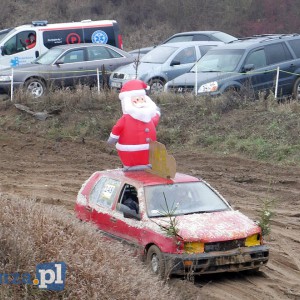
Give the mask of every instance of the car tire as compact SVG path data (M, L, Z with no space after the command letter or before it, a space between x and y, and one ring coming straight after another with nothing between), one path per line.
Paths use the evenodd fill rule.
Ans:
M46 90L46 86L42 79L36 78L31 78L25 82L25 87L26 91L30 94L35 98L38 98L45 94Z
M146 259L147 264L152 272L157 275L161 278L164 278L165 274L166 265L165 264L165 260L163 255L158 247L154 245L152 245L149 249L147 253L147 261Z
M300 99L300 78L297 78L294 84L293 89L293 97L294 99L299 101Z
M157 94L163 92L165 83L166 82L158 78L153 78L155 79L151 79L148 83L148 84L150 88L150 93L153 94Z

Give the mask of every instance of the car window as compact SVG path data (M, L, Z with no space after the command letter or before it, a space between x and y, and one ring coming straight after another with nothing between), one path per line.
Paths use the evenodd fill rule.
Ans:
M213 47L215 46L211 45L206 45L204 46L198 46L199 50L201 54L201 56L202 56L207 53L207 51Z
M212 40L210 36L202 34L197 34L195 35L194 36L193 41L208 41Z
M214 37L214 40L222 41L223 42L228 43L232 41L237 40L237 38L233 36L223 32L216 32L211 35Z
M266 57L264 49L260 49L258 50L253 52L249 54L245 61L245 64L243 65L252 64L253 64L255 69L263 67L267 65L266 61Z
M154 63L161 64L165 62L178 48L179 47L172 47L171 45L169 46L165 46L159 47L159 46L155 48L143 56L140 61L146 63Z
M120 185L120 181L113 179L105 177L101 177L99 181L96 184L90 194L89 198L90 204L96 204L102 206L109 207L111 208L117 192Z
M87 49L88 55L88 59L89 61L116 58L122 57L120 54L113 50L106 47L93 47Z
M196 62L196 56L195 47L189 47L182 50L174 57L173 61L177 61L181 64L185 64L194 63Z
M236 70L237 66L241 59L245 51L244 49L216 50L212 49L207 52L198 62L191 70L191 72L195 72L197 67L197 72L232 72Z
M60 60L61 60L65 63L71 63L80 62L84 61L84 50L82 49L81 49L72 50L66 53Z
M10 55L30 49L26 46L29 42L29 35L31 34L36 35L35 31L27 31L29 30L20 32L9 39L4 45L3 51L2 51L4 55Z
M200 213L226 210L230 208L223 199L208 186L203 182L193 182L189 183L184 183L164 185L149 186L145 187L145 197L147 209L147 213L149 217L155 217L169 215L173 215L173 216L185 214Z
M291 47L295 54L297 58L300 58L300 39L296 39L294 40L288 41L288 43Z
M120 194L120 195L116 209L123 212L128 212L128 209L132 211L136 214L139 214L139 200L137 194L137 189L133 186L129 184L125 184Z
M34 59L33 63L40 64L50 64L52 63L62 54L63 50L58 48L59 49L57 49L54 48L49 50L40 56L35 60Z
M4 39L8 34L9 33L15 31L15 29L10 28L6 29L0 30L0 40L1 42L3 38Z
M171 38L164 43L167 43L183 42L188 41L193 41L193 35L183 35L181 36L176 36Z
M265 46L265 50L267 58L268 65L273 64L274 64L288 60L292 58L292 57L287 47L284 43L277 43L275 44L267 45Z

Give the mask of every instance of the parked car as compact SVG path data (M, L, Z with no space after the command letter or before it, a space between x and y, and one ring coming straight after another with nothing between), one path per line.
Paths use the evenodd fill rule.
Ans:
M163 91L163 87L166 82L190 70L197 60L207 52L211 48L223 44L222 42L210 41L212 42L203 41L199 42L194 42L174 43L161 45L155 48L142 57L139 62L135 62L121 67L112 72L110 79L110 86L113 88L120 89L125 82L132 79L140 79L147 83L150 87L150 92L159 92Z
M225 199L205 181L182 173L176 173L174 179L167 179L146 171L124 171L120 169L97 171L83 184L78 194L75 209L77 217L81 220L94 223L105 234L134 246L145 260L153 272L162 276L170 274L202 274L224 272L234 272L253 269L257 270L268 262L269 254L269 248L263 243L261 228L253 221L239 211L235 211ZM124 201L128 199L128 193L136 205L131 207ZM173 220L172 225L169 218Z
M239 91L252 89L254 92L274 90L278 66L279 67L278 96L294 95L298 99L300 94L300 35L296 34L291 35L263 35L236 41L230 43L210 50L197 63L190 71L168 82L165 86L165 91L179 93L191 92L197 94L203 94L218 95L231 90Z
M237 40L237 38L233 36L223 32L219 31L193 31L189 32L185 32L177 33L173 35L164 41L162 44L178 42L199 41L220 41L226 43L236 40ZM154 48L156 47L154 46L150 47L147 47L130 51L128 52L131 54L135 56L139 56L141 57L147 53Z
M97 83L97 67L99 71L100 80L108 82L110 72L118 67L132 62L134 59L130 54L116 47L106 44L98 44L89 43L85 44L76 44L56 46L52 48L29 64L18 66L13 69L13 84L14 88L24 88L35 97L39 97L43 95L48 88L53 87L70 87L80 83L82 84L93 85ZM9 92L11 88L11 81L12 69L5 69L0 71L0 89ZM102 72L104 67L105 72Z

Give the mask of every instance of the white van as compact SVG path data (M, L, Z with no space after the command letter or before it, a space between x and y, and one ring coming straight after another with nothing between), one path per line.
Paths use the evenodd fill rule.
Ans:
M32 25L24 25L8 29L0 30L0 69L9 68L29 63L52 47L64 44L87 43L99 43L108 44L123 49L122 38L119 32L119 28L118 23L114 20L93 21L89 20L84 20L80 22L50 24L46 21L32 21ZM33 34L35 39L34 43L29 45L30 39Z

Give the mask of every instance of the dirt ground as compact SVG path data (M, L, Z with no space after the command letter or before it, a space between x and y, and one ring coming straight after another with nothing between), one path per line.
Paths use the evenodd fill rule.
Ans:
M194 299L300 299L300 167L284 167L236 157L226 156L221 157L201 152L201 149L195 149L194 153L190 152L171 153L176 157L178 171L185 172L203 178L213 185L233 206L252 218L257 219L264 199L275 199L274 210L276 214L271 225L271 234L266 241L270 248L270 259L268 264L255 274L226 274L197 277L194 284L177 278L171 279L170 284L178 286L187 293L187 299L192 294ZM91 140L79 141L70 140L50 141L43 138L21 133L14 131L5 131L0 127L0 193L17 195L23 198L33 198L39 201L61 206L61 209L73 210L77 192L83 182L96 170L120 167L119 160L115 153L105 148L104 142Z

